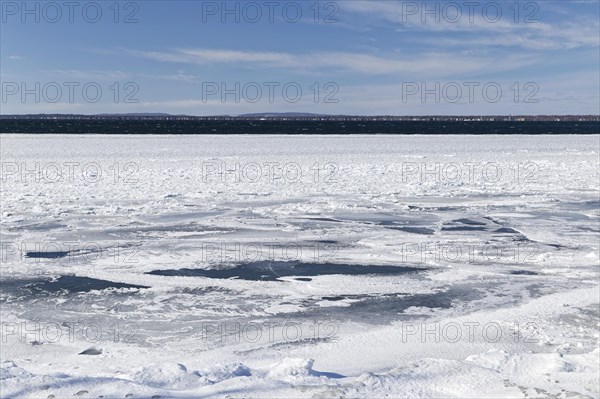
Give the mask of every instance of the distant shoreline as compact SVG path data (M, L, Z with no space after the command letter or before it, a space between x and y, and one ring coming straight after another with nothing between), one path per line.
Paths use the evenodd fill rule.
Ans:
M450 121L459 122L524 122L528 121L577 122L600 122L600 115L426 115L422 116L416 115L375 115L371 116L365 115L328 115L297 113L262 113L260 114L226 115L196 116L192 115L150 114L99 114L95 115L75 114L0 114L0 120L70 120L93 121L99 120L106 121L362 121L366 122L399 121L428 122Z

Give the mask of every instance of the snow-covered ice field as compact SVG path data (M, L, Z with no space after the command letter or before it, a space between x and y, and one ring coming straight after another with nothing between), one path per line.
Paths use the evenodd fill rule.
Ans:
M312 397L599 398L600 140L597 136L111 136L7 135L1 136L2 186L0 297L2 327L0 393L2 398L89 398Z

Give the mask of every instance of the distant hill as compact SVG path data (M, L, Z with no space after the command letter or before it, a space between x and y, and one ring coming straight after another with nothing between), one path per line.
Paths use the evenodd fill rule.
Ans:
M250 117L254 118L261 117L270 117L268 118L277 117L324 117L330 115L322 114L307 113L293 112L289 112L285 113L256 113L242 114L237 117Z
M457 116L445 115L413 116L407 115L403 116L397 115L373 115L369 116L351 115L337 115L292 112L288 113L251 113L234 116L230 115L221 115L199 116L163 113L108 113L91 115L73 114L32 114L18 115L0 114L0 121L15 120L29 121L50 120L107 121L183 121L271 121L291 122L295 121L332 122L341 122L345 121L358 122L467 122L471 123L486 122L600 122L600 115L469 115Z
M113 116L117 117L122 116L133 116L154 117L163 117L172 116L172 114L164 113L103 113L99 114L95 114L98 116L109 116L107 117Z

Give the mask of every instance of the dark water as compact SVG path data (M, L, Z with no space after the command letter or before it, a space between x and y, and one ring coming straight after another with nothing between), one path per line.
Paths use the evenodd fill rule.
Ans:
M528 134L532 135L543 134L600 134L600 122L587 121L583 122L527 121L520 122L498 121L491 122L487 121L476 122L458 121L338 121L330 120L322 121L272 120L268 121L252 120L200 120L186 121L164 120L80 120L0 119L0 133L46 133L81 134L89 133L104 134L279 134L450 134Z
M42 252L27 252L25 256L29 258L42 259L42 258L49 259L56 259L66 257L71 252L65 251L44 251Z
M366 295L323 297L322 300L333 301L340 301L344 299L353 299L357 301L343 307L320 307L314 310L319 318L327 319L350 320L379 324L386 324L391 320L396 320L406 310L412 307L420 307L434 309L448 309L458 303L467 303L484 297L483 293L473 287L454 287L438 292L427 294L402 294Z
M386 226L386 228L405 232L414 234L427 235L432 235L436 232L433 229L424 227L392 227Z
M117 289L124 288L128 289L131 288L139 289L148 287L85 277L71 276L59 276L61 277L50 279L12 280L2 281L0 292L12 295L18 297L28 297L38 295L45 296L49 294L62 294L67 295L77 293L84 293L94 291L98 291L111 288Z
M394 266L384 266L362 265L318 263L289 262L279 261L257 261L259 262L244 263L228 269L181 269L159 270L148 272L148 274L168 276L192 276L224 279L237 278L244 280L263 281L279 281L279 277L294 276L302 277L326 275L395 275L420 272L426 270L421 268ZM298 278L299 281L305 281Z
M475 221L469 219L461 218L463 219L458 219L452 222L475 226L486 226L486 223Z
M486 231L486 227L472 226L452 226L448 227L442 227L441 231Z
M530 276L539 275L539 273L527 270L513 270L515 271L510 271L509 274L516 275L523 275Z

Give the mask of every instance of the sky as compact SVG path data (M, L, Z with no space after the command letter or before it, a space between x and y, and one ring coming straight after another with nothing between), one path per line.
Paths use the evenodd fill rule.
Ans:
M399 115L600 114L600 0L518 1L416 1L372 0L310 1L148 1L9 1L1 0L0 50L1 114L54 113L161 113L199 115L233 115L268 112L303 112L324 114Z

